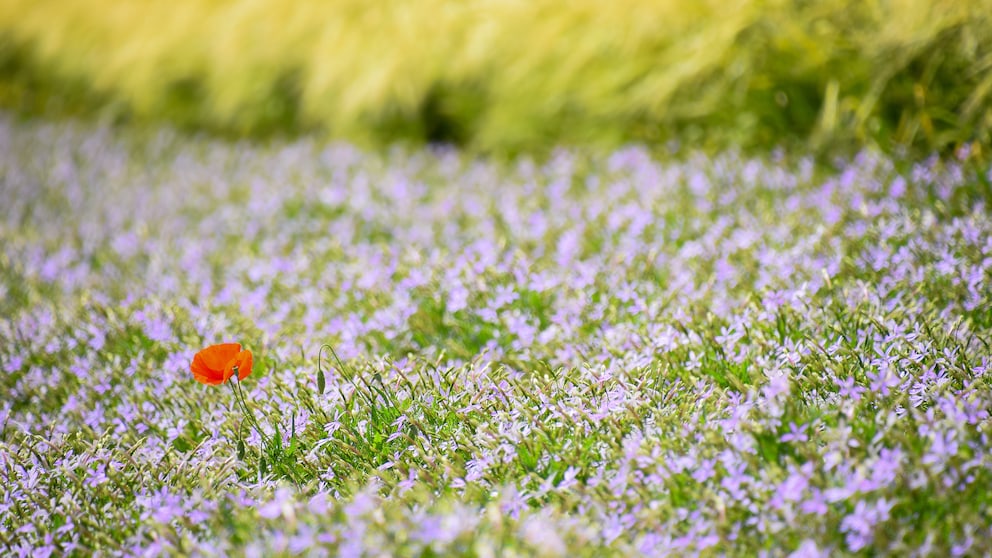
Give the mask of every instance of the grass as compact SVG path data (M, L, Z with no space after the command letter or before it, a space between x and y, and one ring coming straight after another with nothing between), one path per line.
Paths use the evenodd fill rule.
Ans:
M831 168L788 153L751 159L734 152L657 159L640 147L594 154L559 149L546 161L493 162L445 149L371 152L309 138L258 146L162 132L152 135L76 122L24 122L7 116L0 123L0 247L0 389L0 546L8 554L387 555L609 555L811 553L838 555L982 554L989 552L989 470L990 261L989 169L971 154L918 161L866 151ZM238 341L255 352L254 372L239 385L262 430L253 428L229 387L196 384L188 367L199 348L224 341Z
M674 140L693 147L756 148L792 143L824 151L852 153L865 145L910 146L923 152L950 151L969 141L989 146L992 46L992 4L988 1L903 0L867 3L844 0L814 3L749 0L695 3L627 1L605 5L601 2L451 3L430 0L372 7L363 2L284 3L247 0L220 3L201 0L138 7L107 1L9 0L0 11L0 103L9 109L52 115L95 115L106 119L161 122L238 137L294 134L311 130L365 144L444 142L492 153L533 152L565 144L615 147L631 142L663 145Z

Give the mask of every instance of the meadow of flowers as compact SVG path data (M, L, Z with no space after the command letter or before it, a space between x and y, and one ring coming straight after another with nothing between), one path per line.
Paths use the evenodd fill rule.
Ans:
M266 145L224 142L163 132L116 131L93 124L22 122L3 116L0 128L0 553L7 555L577 556L596 555L987 555L992 553L992 374L992 234L990 170L965 149L954 157L906 160L871 152L827 165L786 153L751 159L740 154L652 153L637 146L599 155L559 150L546 160L483 161L444 148L368 153L349 146L302 139ZM229 341L252 351L242 381L205 386L190 370L198 350Z

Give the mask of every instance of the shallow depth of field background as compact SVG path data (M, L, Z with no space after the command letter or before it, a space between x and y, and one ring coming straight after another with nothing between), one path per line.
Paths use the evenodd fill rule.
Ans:
M261 0L122 3L106 0L7 0L0 8L0 105L31 112L101 114L115 118L162 121L198 129L254 135L311 130L378 145L403 140L452 142L491 152L547 149L549 145L677 141L695 146L769 147L799 140L815 147L851 148L865 143L908 144L934 150L973 140L988 141L992 120L992 3L988 0L921 0L798 2L784 0L564 2L434 1L368 3L363 1L291 2Z
M0 556L791 556L992 556L992 109L992 0L544 1L0 0ZM231 385L201 386L188 369L197 350L221 342L239 342L254 352L254 371L241 385L249 403L237 408Z

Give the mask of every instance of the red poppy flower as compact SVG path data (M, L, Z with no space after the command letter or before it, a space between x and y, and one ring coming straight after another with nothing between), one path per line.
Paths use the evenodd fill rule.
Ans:
M226 343L209 346L200 351L195 355L190 368L196 380L204 384L215 385L224 383L237 373L239 380L243 380L251 374L253 361L251 351L242 349L241 345L237 343Z

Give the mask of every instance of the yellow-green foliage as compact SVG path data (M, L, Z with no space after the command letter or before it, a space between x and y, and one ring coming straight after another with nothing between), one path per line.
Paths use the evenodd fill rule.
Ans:
M0 8L0 49L4 55L2 102L19 83L48 88L47 95L77 91L116 103L134 115L241 132L317 127L350 139L439 139L459 141L483 149L512 149L564 142L657 141L676 138L772 146L790 137L810 137L815 143L871 139L941 146L972 139L987 141L992 124L992 0L833 0L818 2L771 0L680 1L676 0L482 0L455 2L436 0L379 1L357 0L4 0Z

